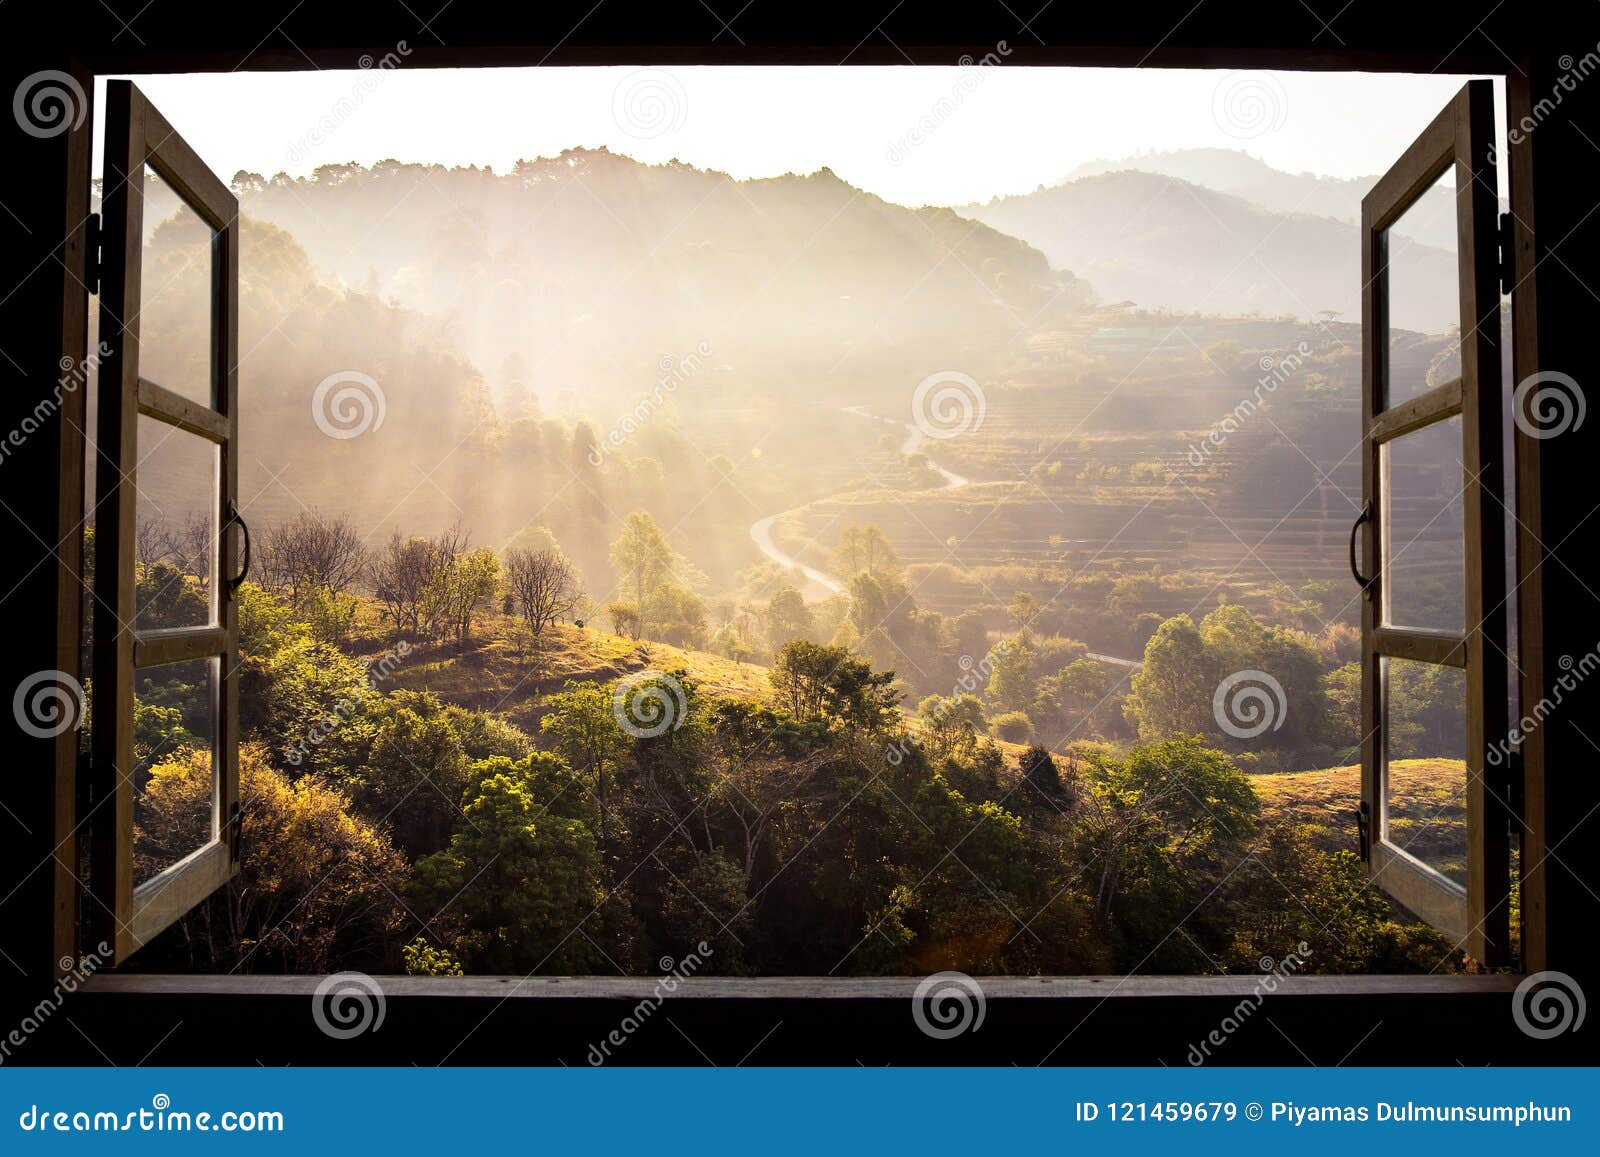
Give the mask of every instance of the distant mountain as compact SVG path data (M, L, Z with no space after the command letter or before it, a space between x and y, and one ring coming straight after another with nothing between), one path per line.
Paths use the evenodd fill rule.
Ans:
M1139 171L1119 171L1081 177L1053 187L956 209L964 215L1039 248L1057 269L1069 269L1095 286L1105 300L1129 299L1144 307L1213 314L1289 314L1303 318L1334 310L1346 321L1360 317L1360 242L1358 225L1334 217L1284 213L1178 177ZM1394 256L1404 282L1394 301L1395 325L1433 334L1456 322L1455 253L1412 241Z
M921 375L954 366L981 366L1025 327L1090 299L1091 293L1025 243L939 208L907 209L849 186L830 171L746 181L679 163L649 166L604 150L580 150L518 164L512 172L383 162L371 168L328 165L307 179L239 173L233 182L245 214L290 230L319 269L349 285L436 317L498 391L507 358L531 364L533 386L549 400L569 389L590 397L648 389L663 358L680 358L701 344L747 388L824 392L874 383L906 395Z
M1287 173L1239 149L1200 148L1148 153L1114 160L1090 161L1072 171L1067 180L1119 171L1135 171L1160 174L1244 198L1263 208L1282 213L1333 217L1353 224L1359 222L1361 201L1378 179L1378 174L1354 178L1338 178L1309 173ZM1432 246L1454 250L1456 243L1450 189L1435 186L1402 221L1396 232Z

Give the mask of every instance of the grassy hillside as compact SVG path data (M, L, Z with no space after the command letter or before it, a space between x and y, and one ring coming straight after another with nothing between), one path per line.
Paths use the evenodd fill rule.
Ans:
M519 619L498 615L476 629L477 637L467 641L434 644L415 650L386 683L386 689L428 690L452 704L499 712L526 730L537 727L537 700L570 680L592 680L607 683L644 670L684 670L703 693L764 699L769 695L768 668L659 642L637 641L595 628L557 625L548 632L543 653L535 656Z
M1454 880L1465 883L1465 826L1464 769L1461 761L1444 759L1397 760L1391 767L1390 828L1392 841ZM1325 850L1356 849L1355 811L1360 799L1360 766L1343 767L1255 776L1252 781L1263 801L1263 816L1308 826L1314 842Z

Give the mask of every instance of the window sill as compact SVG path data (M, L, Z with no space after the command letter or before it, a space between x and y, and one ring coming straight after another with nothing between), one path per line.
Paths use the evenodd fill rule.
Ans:
M379 977L383 1013L367 1031L340 1040L316 1026L318 977L106 974L91 977L68 1000L78 1033L47 1033L59 1053L36 1058L51 1064L572 1065L720 1065L1183 1065L1559 1064L1580 1062L1571 1037L1535 1042L1517 1030L1511 1011L1517 976L1311 976L1280 979L1268 993L1266 976L982 978L983 1016L971 1029L947 1040L926 1035L911 1014L919 978L689 978L660 995L654 978L554 977Z
M1262 992L1265 974L1224 976L978 977L986 1002L1020 999L1081 1000L1185 1000L1247 997ZM552 976L435 977L399 975L375 977L387 999L508 999L639 1000L654 995L659 982L654 977ZM691 977L678 980L672 1001L791 1000L801 1001L911 1000L922 977L833 978L829 977ZM1521 978L1511 974L1472 976L1388 975L1278 977L1271 996L1320 998L1378 996L1460 996L1512 993ZM322 976L107 973L91 977L79 989L85 993L210 996L314 996Z

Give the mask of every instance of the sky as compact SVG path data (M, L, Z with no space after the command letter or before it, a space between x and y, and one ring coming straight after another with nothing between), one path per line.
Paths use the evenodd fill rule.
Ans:
M1083 162L1154 150L1205 147L1242 149L1281 170L1347 177L1382 173L1464 82L1462 76L1200 70L1028 68L1008 65L1000 55L965 67L583 67L447 70L412 68L396 53L364 70L183 75L133 78L202 158L226 180L239 170L307 176L318 164L383 160L488 165L503 173L518 159L554 155L568 147L603 147L652 163L676 159L743 178L830 168L849 183L901 204L962 204L1057 183Z

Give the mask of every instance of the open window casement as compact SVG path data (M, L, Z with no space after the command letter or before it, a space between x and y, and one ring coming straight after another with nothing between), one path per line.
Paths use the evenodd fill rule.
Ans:
M237 370L239 229L236 199L131 82L108 82L103 175L100 340L95 525L93 736L87 799L91 824L89 920L119 963L232 877L238 858L237 675L236 554L241 523L236 510ZM136 749L135 708L148 718ZM180 758L187 773L174 777L170 761ZM163 759L170 762L157 778L150 773Z
M1352 570L1360 526L1368 524L1358 581L1364 586L1361 846L1372 878L1385 892L1486 965L1507 963L1509 865L1505 795L1508 661L1506 653L1499 230L1491 81L1470 81L1363 200L1363 471L1365 504L1351 535ZM1421 222L1454 214L1459 331L1430 337L1406 328L1406 317L1427 289L1413 282L1423 261L1391 262L1414 242Z

